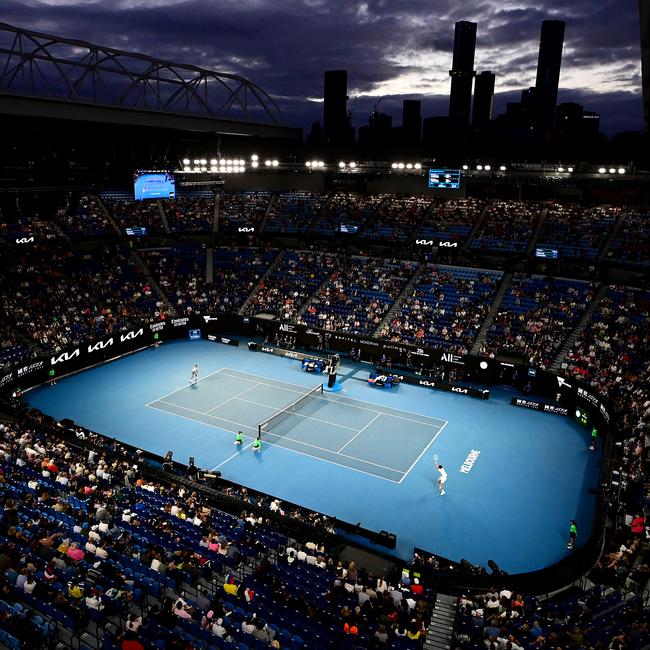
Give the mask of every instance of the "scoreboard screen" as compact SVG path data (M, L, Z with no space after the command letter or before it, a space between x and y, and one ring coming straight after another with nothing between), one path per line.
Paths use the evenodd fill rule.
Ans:
M175 179L173 174L165 172L156 172L136 171L134 174L134 196L135 200L157 199L175 199Z
M428 187L434 189L460 189L460 184L461 174L460 170L440 169L429 169L428 183Z
M558 250L549 248L536 248L535 257L539 258L548 259L558 259Z

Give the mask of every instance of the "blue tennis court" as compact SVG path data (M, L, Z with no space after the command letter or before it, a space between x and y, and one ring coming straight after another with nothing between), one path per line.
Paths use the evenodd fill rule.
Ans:
M209 342L187 340L167 343L88 370L26 393L27 402L58 419L70 418L84 426L161 455L170 450L181 463L194 456L199 467L220 470L227 479L375 531L385 530L397 534L396 555L409 560L415 545L457 561L463 558L483 566L490 558L511 573L541 569L567 556L568 520L577 519L579 528L578 547L587 540L591 529L598 481L600 454L588 452L589 432L570 418L510 406L512 391L495 387L488 401L401 384L387 391L367 384L369 365L344 362L340 372L342 391L307 400L289 417L274 425L274 416L318 385L323 377L303 372L297 360ZM437 494L434 455L438 456L449 476L444 497ZM260 423L271 419L271 425L262 435L262 451L256 454L250 446ZM190 368L198 362L201 380L189 386ZM233 443L237 429L246 435L245 443L237 448Z
M305 397L309 397L298 409L263 433L263 442L400 484L446 425L446 421L386 407L380 407L338 394L308 395L304 387L231 369L224 368L192 384L174 391L151 402L147 406L220 429L237 429L250 438L257 436L258 424L282 414L282 410ZM227 463L228 459L212 468L217 469Z

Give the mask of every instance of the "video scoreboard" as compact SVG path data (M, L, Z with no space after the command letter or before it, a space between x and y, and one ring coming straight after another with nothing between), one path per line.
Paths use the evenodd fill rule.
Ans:
M429 169L428 183L428 187L434 189L460 189L461 171L457 169L453 170L449 169Z

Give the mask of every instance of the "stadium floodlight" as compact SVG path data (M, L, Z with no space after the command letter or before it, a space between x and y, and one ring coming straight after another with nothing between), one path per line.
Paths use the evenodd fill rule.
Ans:
M194 159L193 162L194 165L200 165L200 160L198 159Z
M191 167L187 166L184 166L183 171L186 172L191 172Z
M405 168L405 164L401 162L399 163L398 164L398 168L401 170Z
M484 168L485 171L491 171L491 165L487 164L489 165L485 165Z
M193 169L194 172L198 172L200 171L200 167L196 166Z
M251 167L256 168L258 168L259 164L260 163L256 160L253 160L251 164Z
M414 167L416 168L414 169L420 170L422 167L421 163L415 163Z
M218 171L218 167L216 165L212 165L210 168L211 173L217 173Z
M318 167L320 168L324 168L325 166L325 165L324 161L318 161Z
M238 162L240 166L241 166L245 165L245 161L243 159L239 159Z
M618 170L618 174L624 174L626 173L626 169L624 168L619 168Z
M201 165L203 166L207 165L207 160L205 159L201 159L200 162Z
M463 164L465 165L462 165L462 169L465 171L469 170L469 166L467 164Z
M396 163L392 163L391 167L392 169L396 169L398 168L398 164Z
M616 173L616 169L614 168L609 168L609 173L612 174Z
M214 158L210 160L210 163L212 166L217 165L217 159L214 159Z
M506 166L504 165L500 165L499 170L503 172L507 171L506 170Z
M270 160L266 160L265 162L265 166L270 167L272 165L272 161Z
M606 169L604 167L600 167L598 170L599 175L600 174L604 174L606 173Z
M186 158L185 157L182 161L183 165L185 165L186 166L190 164L190 159Z
M277 167L279 165L279 161L277 159L273 159L275 160L272 160L272 165L273 167Z
M406 168L410 170L411 169L413 168L413 164L411 163L407 163L406 166Z
M306 161L305 164L306 167L310 167L312 166L312 162L310 161Z
M356 162L350 162L349 165L349 167L353 169L356 168L357 165Z
M259 156L256 154L252 154L251 156L251 160L254 161L259 161Z
M342 169L344 169L346 167L346 163L342 161L341 160L338 164L338 167Z
M557 168L557 172L561 173L565 171L564 167L561 167L561 166Z
M201 171L206 172L207 170L207 166L202 166L201 169Z
M476 166L476 168L478 171L482 171L483 169L483 165L480 165L480 164Z
M572 167L568 167L567 170L570 174L571 173L574 171L574 168Z

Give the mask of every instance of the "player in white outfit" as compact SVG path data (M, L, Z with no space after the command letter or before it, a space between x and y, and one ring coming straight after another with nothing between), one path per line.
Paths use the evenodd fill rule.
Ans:
M199 373L199 369L197 364L196 363L193 367L191 372L190 383L196 383L198 380Z
M440 495L444 495L445 491L444 486L447 479L447 473L441 464L438 464L437 467L439 474L440 472L440 476L438 479L438 487Z

